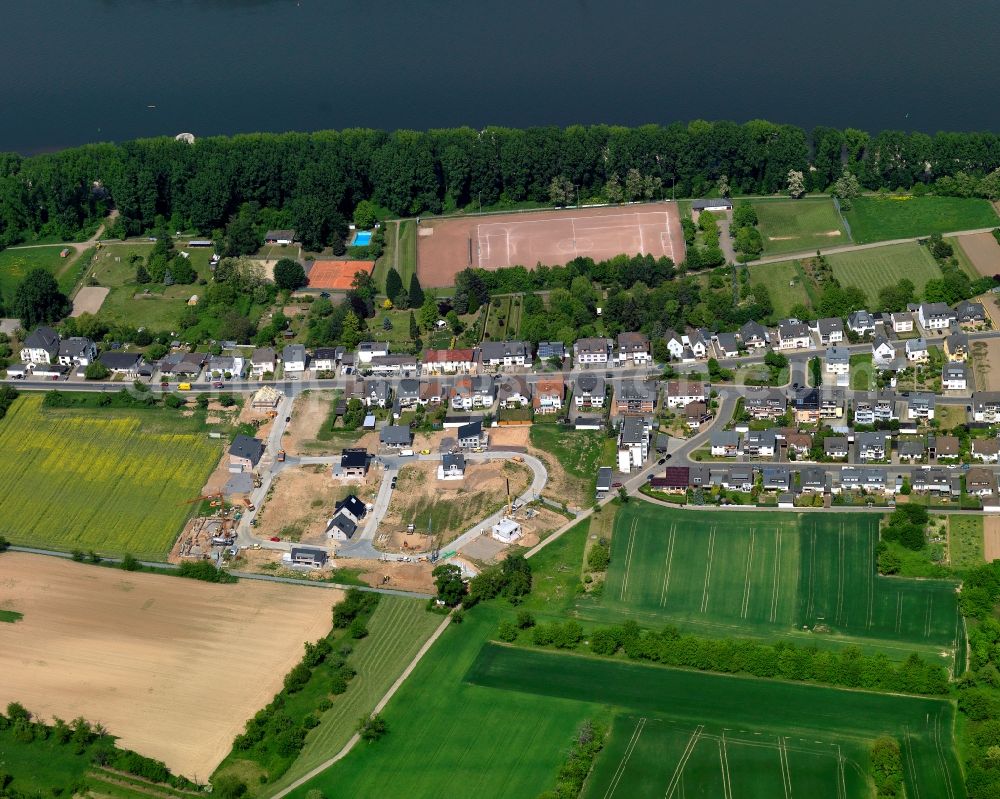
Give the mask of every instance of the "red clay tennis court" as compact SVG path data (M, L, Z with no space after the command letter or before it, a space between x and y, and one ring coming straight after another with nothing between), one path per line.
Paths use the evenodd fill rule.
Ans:
M673 202L642 205L563 210L488 216L463 219L432 220L422 223L418 231L418 274L423 286L453 286L456 273L469 266L492 269L515 265L532 268L539 264L562 265L581 255L603 260L620 254L666 256L679 263L684 257L684 244L677 206Z
M344 291L351 289L355 274L360 270L370 274L374 271L375 261L331 260L316 260L307 273L308 287L312 289L318 289Z

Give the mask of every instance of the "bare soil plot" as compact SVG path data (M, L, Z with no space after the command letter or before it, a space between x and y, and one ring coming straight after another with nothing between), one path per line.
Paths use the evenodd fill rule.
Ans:
M592 503L593 498L583 481L567 473L557 458L551 454L530 445L530 426L513 426L490 429L490 446L495 449L520 449L537 458L544 464L547 472L547 483L543 493L547 497L556 498L574 507L587 507Z
M673 203L653 203L633 206L558 210L425 221L421 223L417 240L417 272L422 285L431 287L452 286L457 272L471 266L490 270L515 265L532 268L537 264L562 265L577 257L588 256L600 261L621 254L633 255L645 253L669 257L678 263L684 259L684 243L677 206Z
M205 781L225 755L246 721L280 690L285 673L302 657L302 643L323 636L330 628L330 607L343 596L338 591L244 580L236 585L216 585L168 576L125 572L23 553L6 553L0 560L0 586L4 599L25 617L0 629L0 704L18 701L44 718L80 716L103 724L127 747L162 761L175 772Z
M982 391L995 391L1000 390L1000 341L991 339L986 341L974 341L970 348L970 364L974 373L977 387Z
M1000 558L1000 517L993 515L985 515L983 519L984 527L984 549L985 561L988 563Z
M315 443L317 434L330 412L334 397L334 391L310 391L309 393L301 395L295 399L291 416L292 420L286 428L286 434L283 438L283 448L290 454L314 454L306 445Z
M977 233L957 237L960 246L980 275L991 277L995 274L1000 273L1000 245L991 233Z
M96 314L100 309L105 299L111 290L105 287L100 287L88 286L80 289L77 293L73 300L73 309L70 315L72 317L77 317L84 313Z

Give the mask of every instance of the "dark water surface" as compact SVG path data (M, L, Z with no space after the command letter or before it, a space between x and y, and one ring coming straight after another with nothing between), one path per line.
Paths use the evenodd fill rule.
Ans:
M0 149L38 152L96 140L116 140L189 131L201 135L262 130L307 130L361 126L385 128L594 123L635 124L704 118L767 119L804 125L935 130L1000 129L1000 72L996 57L1000 6L991 0L945 3L935 0L846 0L836 3L771 0L767 3L606 0L409 0L323 2L319 0L7 0L0 25Z

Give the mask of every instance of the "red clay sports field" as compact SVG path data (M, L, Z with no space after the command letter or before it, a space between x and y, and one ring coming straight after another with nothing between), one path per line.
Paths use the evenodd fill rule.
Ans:
M452 286L456 273L470 266L488 269L517 265L533 268L538 264L562 265L579 256L588 256L596 260L604 260L620 254L666 256L679 263L684 257L684 242L676 203L667 202L626 206L569 209L422 221L418 229L417 272L422 285L433 287Z

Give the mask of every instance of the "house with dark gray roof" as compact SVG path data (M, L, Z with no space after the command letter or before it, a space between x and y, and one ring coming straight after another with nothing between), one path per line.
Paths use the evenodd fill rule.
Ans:
M765 347L769 341L769 334L766 328L754 320L749 320L739 329L739 334L744 346L750 349Z
M20 358L25 364L34 363L50 364L56 362L59 354L60 338L55 330L46 326L39 326L27 336L20 352Z
M258 464L265 451L265 444L258 439L240 433L234 439L229 449L229 472L235 472L252 471Z
M574 403L577 408L603 408L606 397L606 385L604 377L588 374L584 374L577 377L573 394Z
M491 341L480 344L480 361L485 366L523 366L531 361L531 342L519 341L505 341L499 342Z
M562 341L555 341L551 342L545 341L538 343L537 352L537 359L544 361L552 358L556 358L561 361L565 359L566 355L566 348Z
M367 472L368 464L368 455L367 450L359 448L345 448L342 452L339 468L335 470L334 475L336 477L351 479L352 478L363 478Z
M100 354L98 361L104 365L111 373L134 379L139 376L142 360L142 356L137 353L114 352L108 351Z
M843 319L833 317L817 319L811 326L811 329L816 332L822 345L834 345L843 341L845 335Z
M483 422L481 418L478 418L457 428L456 435L457 442L460 447L464 449L472 449L485 446L488 442L488 434L483 429Z
M327 564L328 554L325 550L311 547L297 546L293 546L288 554L283 556L282 560L294 567L322 568Z
M800 488L802 492L822 493L826 491L828 486L828 479L826 470L820 467L811 466L800 469Z
M440 480L456 480L463 479L466 466L465 456L461 453L449 453L444 453L437 469L437 478Z
M924 441L911 439L900 441L897 446L897 452L900 460L906 460L911 462L922 458L925 451Z
M84 337L71 337L60 341L57 361L63 366L87 366L97 358L97 347L91 339Z
M366 504L353 494L350 494L335 505L335 513L344 513L351 517L355 523L359 523L363 519L367 512Z
M357 529L357 522L346 512L342 511L338 511L329 521L326 528L326 533L329 539L344 541L350 540L354 535Z
M963 300L956 305L954 310L957 321L961 326L975 327L985 323L986 319L984 304L967 300Z
M391 449L404 449L411 446L413 438L409 426L403 425L384 425L379 433L381 446Z

